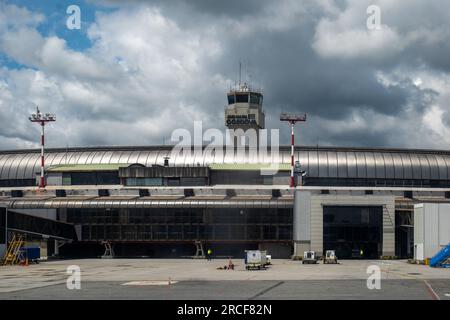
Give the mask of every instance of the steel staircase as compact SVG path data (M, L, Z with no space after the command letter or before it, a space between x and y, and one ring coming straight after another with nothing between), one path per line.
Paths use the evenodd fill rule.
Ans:
M9 265L7 264L14 265L20 263L23 259L23 254L22 247L24 246L25 242L22 235L18 234L14 234L12 239L8 246L3 259L3 265Z

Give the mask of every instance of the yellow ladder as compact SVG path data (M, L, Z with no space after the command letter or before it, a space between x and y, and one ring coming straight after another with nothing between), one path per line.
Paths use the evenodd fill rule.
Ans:
M3 260L3 265L11 264L12 265L17 264L20 262L22 254L21 250L25 243L23 239L23 236L19 234L14 234L12 240L9 244Z

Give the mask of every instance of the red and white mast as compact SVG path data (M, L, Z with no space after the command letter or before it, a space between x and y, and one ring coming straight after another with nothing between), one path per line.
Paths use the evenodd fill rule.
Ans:
M282 121L289 122L291 126L291 170L290 183L290 187L293 188L295 187L295 179L294 175L295 159L294 153L295 143L294 131L294 127L296 123L302 121L302 122L306 121L306 114L294 114L282 113L280 116L280 121Z
M40 175L39 188L45 188L46 183L45 180L45 156L44 152L45 142L45 125L49 122L57 121L56 120L56 116L53 114L45 113L47 114L42 114L37 106L37 112L32 114L29 118L30 121L36 123L40 124L41 128L41 151L40 156L41 168Z

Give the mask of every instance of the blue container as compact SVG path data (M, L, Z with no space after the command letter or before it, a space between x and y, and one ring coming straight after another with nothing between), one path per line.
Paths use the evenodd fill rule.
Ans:
M23 248L24 252L24 258L28 258L29 261L35 261L40 259L40 248L38 247L25 247Z

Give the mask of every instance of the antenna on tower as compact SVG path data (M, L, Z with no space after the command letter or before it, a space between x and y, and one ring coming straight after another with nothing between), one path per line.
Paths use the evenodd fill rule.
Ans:
M241 86L241 73L242 65L241 61L239 61L239 89Z

